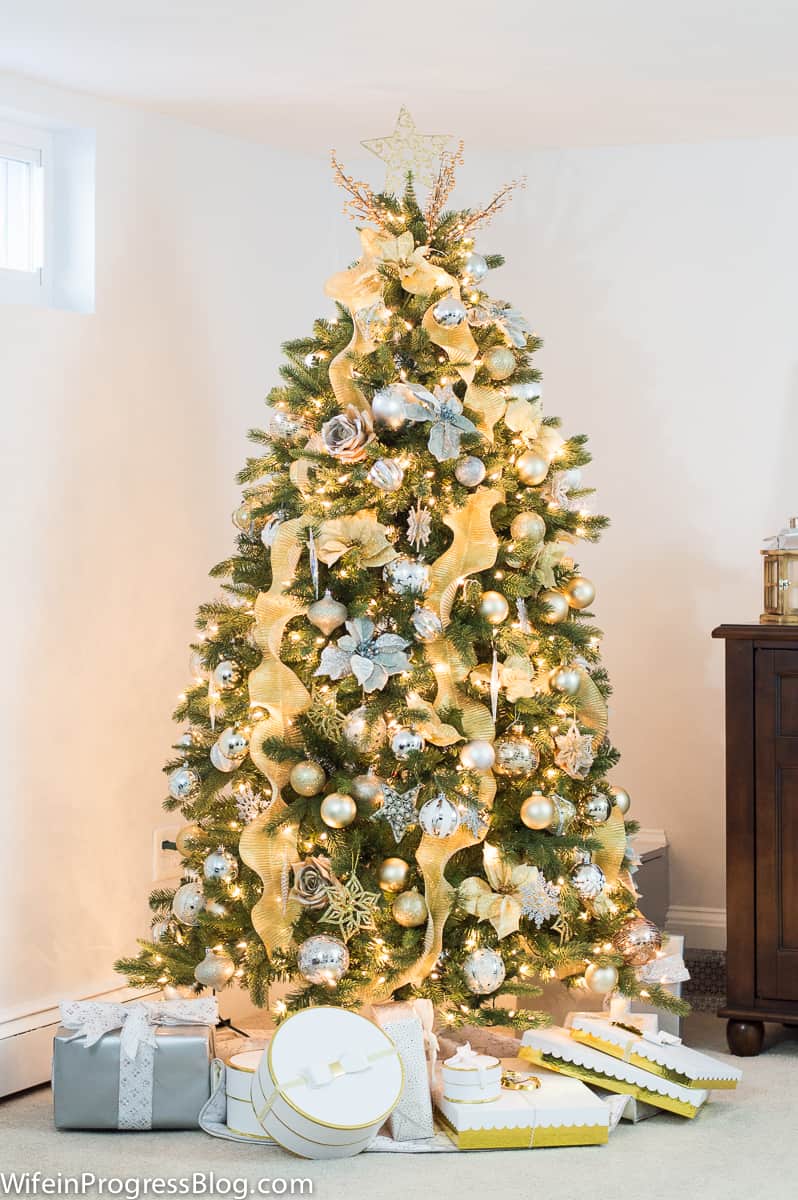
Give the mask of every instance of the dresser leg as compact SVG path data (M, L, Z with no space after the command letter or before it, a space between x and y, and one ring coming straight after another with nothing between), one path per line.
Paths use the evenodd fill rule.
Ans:
M761 1051L764 1035L764 1024L760 1021L745 1021L732 1019L727 1022L727 1040L730 1051L733 1055L745 1057L757 1056Z

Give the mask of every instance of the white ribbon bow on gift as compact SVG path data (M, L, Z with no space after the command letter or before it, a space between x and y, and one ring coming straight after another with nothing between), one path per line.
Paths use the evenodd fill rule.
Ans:
M341 1054L337 1059L325 1063L311 1064L302 1069L300 1081L314 1088L327 1086L335 1079L343 1075L360 1073L369 1070L376 1055L368 1056L361 1051L351 1050ZM386 1055L391 1052L380 1052L380 1056ZM293 1086L293 1082L285 1086Z
M85 1037L87 1047L93 1046L107 1033L120 1029L120 1057L135 1061L142 1045L157 1049L156 1030L158 1026L173 1026L188 1025L215 1026L219 1019L217 1002L215 998L154 1002L138 1002L128 1005L90 1001L62 1002L60 1008L62 1026L75 1031L70 1041Z
M690 980L690 974L681 955L677 953L657 958L639 969L637 973L641 982L666 984L671 983L684 982Z
M410 1002L411 1007L421 1023L425 1048L429 1062L431 1076L434 1078L434 1074L439 1050L439 1041L433 1029L435 1015L433 1002L427 999L419 998Z

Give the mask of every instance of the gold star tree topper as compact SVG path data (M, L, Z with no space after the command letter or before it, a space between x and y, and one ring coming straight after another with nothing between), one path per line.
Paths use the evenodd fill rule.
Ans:
M384 137L363 141L361 145L386 163L385 191L398 195L403 194L407 171L412 171L416 181L427 187L431 187L435 180L441 156L452 135L424 135L419 133L407 108L403 106L400 110L393 133Z

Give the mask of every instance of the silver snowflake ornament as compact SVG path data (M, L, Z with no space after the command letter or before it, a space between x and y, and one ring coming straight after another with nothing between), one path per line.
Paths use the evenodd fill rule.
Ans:
M428 544L431 534L431 523L432 515L429 509L423 506L419 500L414 509L410 510L407 520L407 538L417 551Z
M487 809L468 804L461 804L460 809L460 825L468 830L474 838L480 839L489 826L489 815Z
M270 801L266 800L261 793L255 791L248 782L239 786L236 791L235 801L238 819L247 825L268 808Z
M534 873L517 891L517 896L520 903L523 916L532 921L539 929L543 922L559 915L559 887L548 880L538 868L531 868Z
M420 789L420 784L402 793L387 784L382 784L383 804L372 816L371 820L384 820L389 824L397 844L401 842L409 828L416 824L417 818L416 802Z

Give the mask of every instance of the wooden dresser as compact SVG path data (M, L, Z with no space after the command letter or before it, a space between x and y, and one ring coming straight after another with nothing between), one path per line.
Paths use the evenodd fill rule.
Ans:
M731 1052L738 1055L757 1055L761 1049L765 1020L798 1025L798 626L758 625L721 625L712 635L726 642L727 986L727 1006L718 1015L727 1018L727 1037Z

